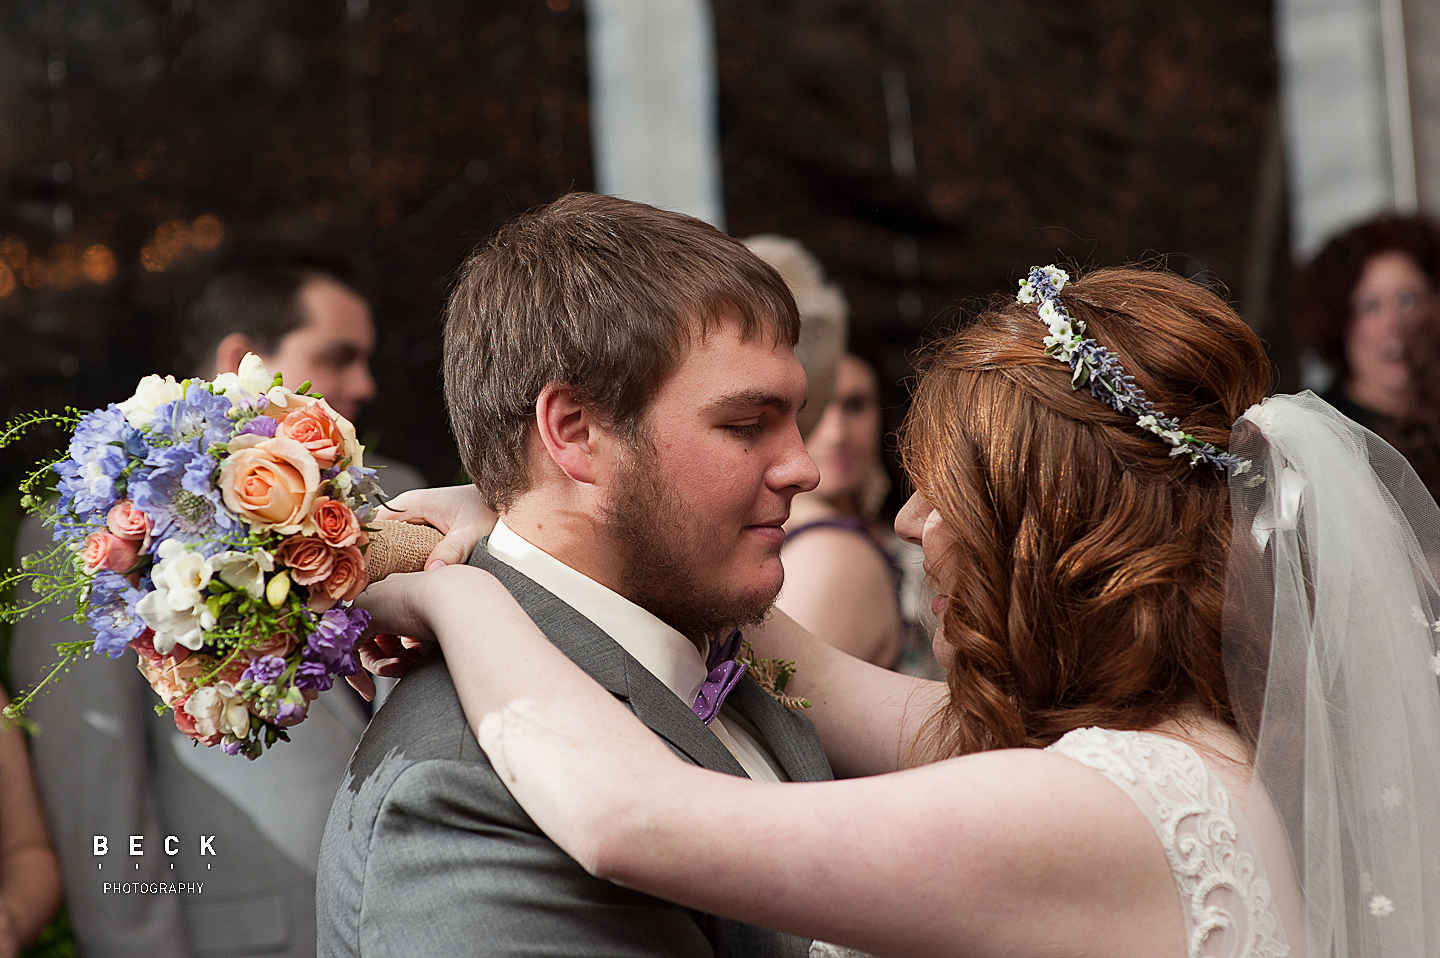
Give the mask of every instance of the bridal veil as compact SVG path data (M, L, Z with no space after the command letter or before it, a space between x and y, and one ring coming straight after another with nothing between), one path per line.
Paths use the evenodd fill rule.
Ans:
M1304 929L1286 927L1293 952L1311 958L1416 958L1440 955L1440 655L1436 651L1440 622L1440 510L1400 453L1311 394L1273 397L1249 409L1235 425L1228 451L1252 462L1249 470L1231 477L1233 529L1225 609L1226 667L1238 723L1256 749L1251 801L1270 804L1283 828L1283 837L1264 848L1264 870L1273 878L1292 869L1304 894Z

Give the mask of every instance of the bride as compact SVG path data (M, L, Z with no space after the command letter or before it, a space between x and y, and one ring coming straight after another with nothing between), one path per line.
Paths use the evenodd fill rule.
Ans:
M1259 341L1212 293L1168 273L1101 270L1075 281L1053 267L1032 271L1015 302L997 305L927 351L902 443L915 494L895 522L898 533L922 546L939 594L934 648L949 680L926 687L843 655L779 615L746 636L758 655L796 663L788 693L804 698L840 782L763 784L688 766L543 638L496 580L464 564L385 579L361 596L382 631L439 639L471 727L512 793L544 831L592 874L698 909L886 956L1440 956L1440 667L1440 600L1431 563L1440 560L1440 512L1395 451L1309 395L1267 398L1270 370ZM813 955L847 953L817 941Z

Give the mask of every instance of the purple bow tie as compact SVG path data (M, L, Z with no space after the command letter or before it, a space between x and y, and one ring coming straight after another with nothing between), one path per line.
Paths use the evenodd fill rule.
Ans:
M747 670L747 664L735 659L740 649L742 635L739 630L732 630L723 641L718 641L718 635L711 641L707 658L708 674L691 709L707 726L719 712L724 700Z

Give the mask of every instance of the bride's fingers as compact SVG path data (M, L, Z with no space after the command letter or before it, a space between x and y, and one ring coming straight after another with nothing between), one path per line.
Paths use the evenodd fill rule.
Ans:
M425 564L426 571L445 565L457 565L466 563L474 548L485 534L484 530L471 526L457 529L444 536L431 552Z
M361 669L354 675L346 676L346 681L368 702L373 701L376 693L376 688L373 679L368 671Z
M424 643L416 640L408 640L412 645L392 634L379 633L362 640L357 649L362 665L369 671L377 675L399 678L408 673L420 659Z
M458 497L448 488L424 488L408 491L390 500L376 511L374 518L428 524L444 532L448 532L458 519Z

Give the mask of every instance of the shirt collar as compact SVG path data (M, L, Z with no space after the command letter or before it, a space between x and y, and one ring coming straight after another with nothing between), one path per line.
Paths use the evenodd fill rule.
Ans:
M701 654L692 642L653 614L545 552L510 529L501 518L486 543L489 554L527 576L590 620L688 705L692 706L708 673Z

